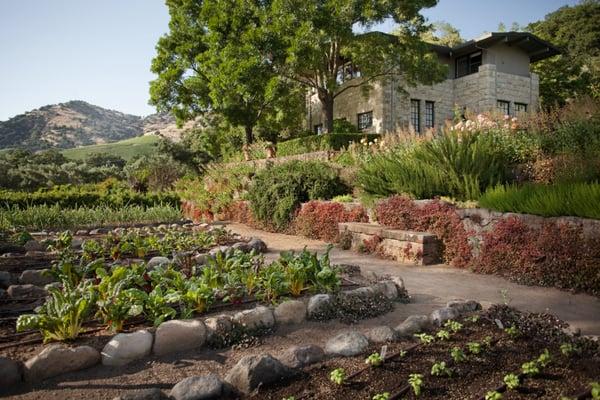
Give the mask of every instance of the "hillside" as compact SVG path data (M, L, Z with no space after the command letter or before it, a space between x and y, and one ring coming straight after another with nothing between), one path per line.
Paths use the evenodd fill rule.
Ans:
M95 153L106 153L124 158L126 161L132 158L136 155L151 154L154 150L154 146L159 142L159 137L155 135L146 135L144 136L136 137L116 142L94 145L84 146L76 148L66 149L62 151L63 155L69 159L78 160L84 159L89 155Z
M83 146L108 144L147 135L159 135L175 140L179 139L184 129L177 129L173 117L162 114L154 114L144 118L96 106L83 101L69 101L69 102L45 106L14 117L6 121L0 121L0 149L15 148L22 148L32 150L40 150L52 148L67 149Z

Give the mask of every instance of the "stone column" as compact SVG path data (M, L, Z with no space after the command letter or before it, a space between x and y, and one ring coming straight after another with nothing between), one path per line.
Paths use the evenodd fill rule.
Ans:
M497 78L496 65L492 64L484 64L479 67L478 77L479 83L479 93L478 112L493 110L496 108L497 96L496 90L497 82L496 83Z

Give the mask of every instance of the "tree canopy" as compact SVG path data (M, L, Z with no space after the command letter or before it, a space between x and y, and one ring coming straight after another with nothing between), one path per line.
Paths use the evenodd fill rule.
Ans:
M436 44L453 47L465 42L465 40L461 37L460 32L456 27L445 21L437 21L432 24L430 29L426 31L421 35L421 39L426 42Z
M543 20L530 24L527 29L539 37L548 41L559 47L563 52L562 54L534 64L533 69L540 77L540 97L544 106L561 105L571 99L584 96L600 98L600 0L584 0L574 6L564 6L546 16Z

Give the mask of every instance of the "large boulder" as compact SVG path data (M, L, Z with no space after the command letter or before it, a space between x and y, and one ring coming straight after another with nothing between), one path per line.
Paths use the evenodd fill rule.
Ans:
M358 331L347 331L339 334L327 341L325 348L325 352L330 355L347 356L345 357L354 356L363 353L368 347L369 343L366 337Z
M453 300L448 302L446 306L448 307L457 309L461 313L472 312L483 309L480 303L474 300Z
M101 235L109 233L109 229L105 228L97 228L89 231L89 235Z
M437 326L441 326L445 322L456 318L460 316L460 312L457 308L453 307L445 307L443 308L434 310L431 314L430 319L433 324Z
M65 373L88 368L97 364L100 362L100 355L97 350L89 346L82 346L70 348L63 345L55 344L47 347L39 354L30 359L25 362L25 380L31 382L35 382Z
M382 295L391 300L397 299L398 295L398 289L395 283L389 279L385 281L377 282L371 286L377 294Z
M395 328L396 333L400 337L412 337L416 333L422 332L426 328L429 326L430 322L428 315L412 315Z
M239 391L243 393L249 393L260 385L269 385L292 375L292 370L284 365L278 360L267 354L262 355L248 356L243 357L229 372L224 379L230 384Z
M24 285L12 285L8 287L7 292L8 296L13 298L32 297L43 297L47 295L47 292L43 288L30 284Z
M22 373L20 365L16 362L7 358L0 357L0 392L13 386L21 382L22 377Z
M258 253L263 253L267 251L267 247L266 243L262 240L258 238L251 238L251 239L247 244L249 251L253 250Z
M147 264L147 269L151 270L159 266L169 264L172 262L169 258L161 256L155 256L150 259Z
M290 301L285 301L280 304L275 308L274 313L275 321L279 324L298 324L302 322L306 319L307 312L307 308L303 301L297 300L288 300Z
M212 249L208 252L208 256L215 258L218 254L228 255L232 253L233 249L229 246L221 245L223 246L218 246Z
M224 392L223 383L218 375L212 373L207 375L189 377L177 383L171 390L169 397L174 400L201 400L220 399Z
M245 253L250 251L250 248L247 243L243 242L235 242L231 247L232 250L237 250L241 251Z
M293 346L283 353L281 359L282 363L291 368L300 368L322 361L325 356L324 350L320 347L315 345L308 345L304 346Z
M275 321L272 310L267 307L263 306L259 306L253 309L246 310L236 313L233 317L233 321L247 329L252 330L266 328L270 328L274 326Z
M33 239L26 242L23 247L24 247L26 251L38 251L42 252L47 250L46 249L41 243L34 239Z
M21 273L19 280L20 284L30 284L38 286L44 286L55 281L54 277L51 276L48 269L43 269L39 270L26 270Z
M309 319L322 320L329 319L333 316L334 312L334 300L332 295L326 294L318 294L311 297L308 302L307 309L308 317Z
M152 388L148 389L144 389L138 390L131 392L122 394L112 400L159 400L163 399L163 396L161 390L157 388Z
M162 323L156 330L153 348L153 352L158 355L162 355L187 350L196 349L202 346L206 339L206 329L202 321L196 320L170 320Z
M141 330L131 333L121 333L116 335L106 344L101 353L102 357L102 364L109 366L120 366L125 365L131 362L145 357L149 355L152 349L153 337L149 331L145 330Z
M0 271L0 287L9 287L12 282L12 276L10 272L4 271Z
M228 334L232 331L233 327L232 318L228 315L223 314L212 317L207 318L204 322L207 332L207 339L211 339L215 335L219 335L223 336Z
M396 332L391 328L387 326L378 326L373 328L372 328L366 332L366 336L370 342L375 343L381 343L390 342L395 340L397 336Z

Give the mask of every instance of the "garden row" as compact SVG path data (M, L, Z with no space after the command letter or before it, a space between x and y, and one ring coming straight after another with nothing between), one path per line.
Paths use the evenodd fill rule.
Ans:
M219 314L202 320L198 319L171 320L160 322L156 329L143 329L128 333L120 333L108 340L100 349L76 341L77 347L68 347L54 344L46 347L38 354L28 359L23 363L0 358L0 368L5 372L13 372L2 375L1 383L8 385L16 385L22 380L35 383L50 377L90 367L99 363L110 367L121 366L152 355L158 356L200 349L205 346L219 348L237 343L250 337L268 333L277 325L299 324L307 319L318 320L325 320L350 316L361 318L383 313L390 310L382 304L391 305L393 301L404 300L405 294L402 279L376 281L371 285L332 294L319 294L300 299L282 301L275 306L259 306L230 314Z

